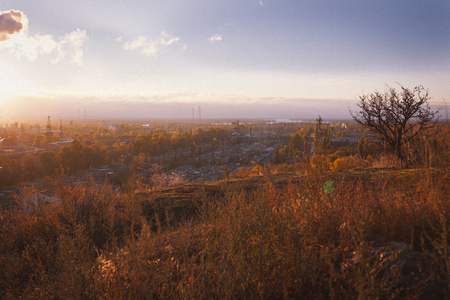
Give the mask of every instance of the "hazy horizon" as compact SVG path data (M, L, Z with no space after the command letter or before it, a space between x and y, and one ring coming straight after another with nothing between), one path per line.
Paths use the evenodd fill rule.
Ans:
M197 96L200 100L194 102L184 101L197 95L169 95L165 97L123 96L102 97L86 96L42 95L40 96L25 96L10 98L4 110L0 114L0 118L11 121L17 119L42 119L51 116L58 119L126 119L199 119L242 118L265 119L271 118L292 119L314 119L320 114L323 118L332 119L351 119L349 108L354 109L354 101L338 99L311 99L277 98L276 97L259 99L246 98L233 95L224 96L210 95ZM35 104L31 106L26 104L31 102Z

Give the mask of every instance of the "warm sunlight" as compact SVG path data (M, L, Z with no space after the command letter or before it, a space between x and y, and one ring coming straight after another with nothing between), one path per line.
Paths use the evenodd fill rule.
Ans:
M423 1L287 0L113 1L0 0L0 299L450 299L450 126L446 100L450 102L450 0Z
M397 5L368 3L363 4L348 2L345 6L331 0L306 3L288 0L281 3L274 1L236 3L204 2L188 4L182 1L125 5L101 0L94 7L84 2L69 4L49 3L48 7L22 0L4 0L0 9L0 79L2 83L0 95L18 95L40 92L51 95L65 95L43 115L62 112L73 98L86 98L91 106L100 107L106 100L116 106L129 108L126 116L120 115L121 109L108 113L89 114L101 118L129 117L137 113L130 111L136 95L147 102L137 112L155 111L157 116L168 118L189 115L190 107L202 104L208 116L237 117L298 117L299 109L313 119L322 107L318 105L309 110L300 109L325 100L329 109L337 111L334 116L323 111L324 116L339 118L349 114L341 104L355 101L359 94L399 83L406 86L423 85L430 89L433 99L450 99L450 88L448 84L449 57L448 44L449 35L448 4L439 2L432 5L401 3ZM154 108L162 103L154 99L171 99L173 95L184 95L185 109L172 105L173 111ZM231 95L250 105L237 111L227 101ZM22 102L23 112L33 110L35 98L29 97ZM265 99L279 99L278 105L275 110ZM295 110L287 103L296 103ZM422 15L420 19L415 18L418 12Z
M10 94L15 94L20 95L27 92L32 86L28 80L20 72L20 64L16 61L9 58L7 54L1 53L0 49L0 64L2 67L0 71L0 96L4 96Z

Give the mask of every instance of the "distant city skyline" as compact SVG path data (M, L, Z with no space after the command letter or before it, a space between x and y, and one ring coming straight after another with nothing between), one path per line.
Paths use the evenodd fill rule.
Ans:
M54 1L4 0L0 8L0 120L31 117L42 118L53 115L57 118L76 118L78 109L87 109L89 118L191 118L192 107L201 106L203 118L314 118L319 113L326 118L349 118L348 109L352 108L360 95L384 90L386 85L412 87L421 85L428 89L434 106L450 100L450 2L442 0L426 1L360 1L352 0L296 1L252 0L146 1Z

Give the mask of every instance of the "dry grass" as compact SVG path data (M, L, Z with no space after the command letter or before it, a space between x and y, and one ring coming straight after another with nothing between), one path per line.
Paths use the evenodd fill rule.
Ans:
M449 170L445 165L440 170L424 169L405 171L322 172L312 169L303 176L284 177L268 175L238 180L229 180L208 185L188 185L140 193L141 183L133 181L119 191L108 185L98 186L91 181L83 185L69 185L61 181L54 184L54 195L60 202L39 205L27 210L3 211L0 216L0 287L4 298L153 299L248 298L294 298L317 299L340 298L368 299L373 298L411 298L430 295L446 298L450 290L450 265L448 239L450 214ZM425 228L421 238L424 246L428 236L433 238L431 250L415 251L407 247L412 241L411 228ZM405 264L414 265L415 278L406 277L401 274ZM330 195L323 192L323 185L328 179L334 181L335 189ZM404 247L388 251L381 247L393 240ZM31 199L25 195L20 199Z

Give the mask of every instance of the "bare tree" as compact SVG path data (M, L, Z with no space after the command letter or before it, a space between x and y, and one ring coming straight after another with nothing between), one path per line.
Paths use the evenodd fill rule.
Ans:
M402 147L413 139L418 133L427 128L434 126L438 119L438 111L431 111L428 101L430 99L428 91L421 86L417 86L411 90L400 85L402 92L398 92L393 88L388 86L387 91L383 94L376 92L366 95L359 96L359 101L357 105L360 110L356 113L350 112L355 121L375 133L380 139L384 141L393 152L398 159L403 160Z

